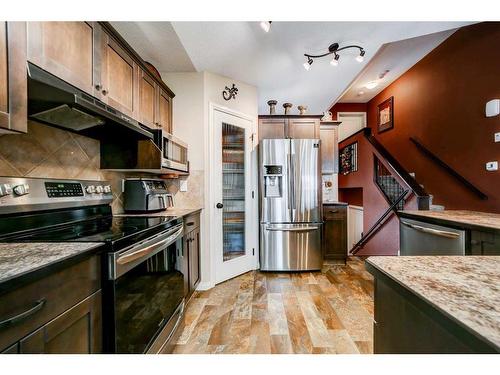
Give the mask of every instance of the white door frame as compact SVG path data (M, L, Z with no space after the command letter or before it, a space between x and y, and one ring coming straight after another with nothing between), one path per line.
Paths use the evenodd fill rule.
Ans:
M351 117L362 117L363 121L363 127L367 127L367 112L338 112L337 115L337 121L342 121L338 118L342 116ZM339 143L343 141L344 140L340 140L340 136L339 138ZM339 125L342 126L342 124Z
M256 157L255 137L256 131L256 119L248 114L233 110L215 103L209 102L209 123L208 136L209 161L210 169L208 174L209 196L209 203L207 209L210 222L209 228L215 221L215 217L217 208L215 206L217 202L215 188L214 174L212 169L214 165L214 154L216 146L213 141L215 136L215 112L217 111L249 121L251 124L251 134L253 134L252 148L250 160ZM252 177L252 173L257 173L251 170L251 175L248 181L252 184L251 188L255 193L250 205L252 209L248 214L248 234L249 232L248 240L249 246L255 249L253 256L253 269L258 269L259 240L258 229L258 200L256 179ZM212 233L206 233L209 235L211 275L214 285L219 282L217 275L217 239Z

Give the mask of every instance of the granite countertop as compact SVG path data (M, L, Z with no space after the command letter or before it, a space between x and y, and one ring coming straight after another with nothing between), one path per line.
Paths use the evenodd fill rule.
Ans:
M383 273L424 300L461 325L490 342L500 350L500 257L490 256L417 256L400 257L390 256L375 256L367 259L367 263Z
M100 243L0 243L0 285L12 281L17 281L17 279L23 277L51 266L97 249L104 244Z
M399 212L403 215L409 215L413 217L428 218L453 223L471 225L477 227L492 228L490 229L500 230L500 214L482 212L459 210L407 210Z
M126 213L114 215L115 216L136 216L143 217L172 216L183 217L202 210L204 208L182 208L172 207L164 211L148 213L134 214L130 213Z

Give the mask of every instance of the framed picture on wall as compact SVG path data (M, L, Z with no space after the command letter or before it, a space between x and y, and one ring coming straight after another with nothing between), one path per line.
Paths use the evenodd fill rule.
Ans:
M378 133L380 133L391 129L394 127L393 108L393 104L395 98L391 97L378 105L378 112L377 117Z
M352 172L356 172L358 169L357 156L357 142L348 145L342 148L339 153L339 157L340 173L346 175Z

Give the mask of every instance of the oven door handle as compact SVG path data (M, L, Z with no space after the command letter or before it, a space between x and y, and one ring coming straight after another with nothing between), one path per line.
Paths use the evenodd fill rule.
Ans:
M179 236L183 234L183 227L181 226L176 232L164 239L146 247L124 255L117 257L116 263L120 265L124 265L137 260L146 256L153 254L158 247L167 246L176 241Z

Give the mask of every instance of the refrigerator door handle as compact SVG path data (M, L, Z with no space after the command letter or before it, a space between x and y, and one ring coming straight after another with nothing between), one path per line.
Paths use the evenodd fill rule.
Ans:
M289 210L293 209L292 208L292 201L291 182L291 178L292 174L291 167L291 156L288 152L287 157L287 196L288 200L287 205Z
M269 226L265 228L268 231L273 231L292 232L302 232L315 231L320 229L321 228L317 226L311 227L312 226L298 227L289 228L271 227Z

